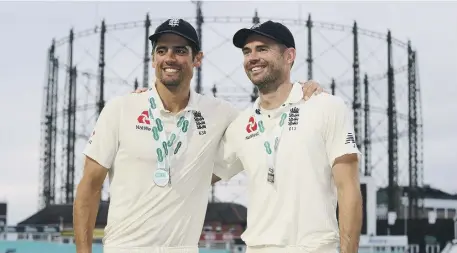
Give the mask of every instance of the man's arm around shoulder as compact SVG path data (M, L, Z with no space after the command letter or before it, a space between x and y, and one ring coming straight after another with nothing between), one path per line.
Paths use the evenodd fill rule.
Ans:
M228 119L229 123L219 144L218 150L218 154L215 163L215 165L211 181L211 186L221 180L227 181L243 170L244 170L243 165L237 156L236 151L237 150L236 135L236 121L240 115L240 111L231 105L230 106L230 111Z
M74 218L73 223L75 234L75 240L77 253L92 253L92 244L93 232L95 225L97 215L99 208L102 186L107 174L108 170L89 157L86 157L83 176L79 184L78 184L76 196L74 204L73 216Z

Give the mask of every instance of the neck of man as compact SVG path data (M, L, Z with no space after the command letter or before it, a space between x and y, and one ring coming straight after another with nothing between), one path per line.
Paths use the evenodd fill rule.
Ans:
M290 80L286 80L288 81L281 82L277 87L277 89L268 91L269 92L262 92L262 89L259 89L260 97L260 107L264 109L269 110L275 109L281 106L287 99L292 89L293 85Z
M190 96L190 85L184 85L182 84L175 87L169 87L163 84L158 80L155 85L158 93L165 109L169 111L174 114L178 113L184 109L188 104Z

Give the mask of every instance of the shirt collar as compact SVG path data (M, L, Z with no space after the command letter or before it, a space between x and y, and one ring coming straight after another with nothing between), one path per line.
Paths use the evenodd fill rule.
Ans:
M199 94L197 93L192 89L190 89L190 91L189 100L187 106L182 110L185 111L197 111L199 98ZM154 84L149 90L149 91L154 93L157 98L159 98L157 102L156 100L157 107L161 110L160 111L166 112L170 112L169 111L165 109L161 98L157 91L156 86L156 84Z
M187 105L185 109L185 110L190 111L197 111L198 108L199 94L196 92L191 88L190 91L189 100Z
M303 98L303 92L302 87L300 83L293 83L293 85L288 97L284 104L286 105L290 104L294 104L300 102Z
M303 92L302 87L300 83L297 82L292 84L292 88L287 99L286 100L281 106L282 107L286 106L300 102L303 98ZM256 105L260 105L260 96L256 99L255 104Z

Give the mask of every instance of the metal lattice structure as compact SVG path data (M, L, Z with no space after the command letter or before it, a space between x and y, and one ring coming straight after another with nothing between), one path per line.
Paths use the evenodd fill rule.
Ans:
M273 19L289 26L296 37L298 55L293 74L300 80L314 79L329 87L332 93L343 97L352 109L357 145L364 154L360 170L362 174L381 178L379 185L388 185L388 210L398 211L400 200L400 178L406 178L402 185L409 185L413 190L409 197L410 217L417 217L421 206L421 197L417 190L423 181L422 118L417 53L411 46L411 42L405 43L393 37L390 31L385 34L360 28L356 22L351 26L313 21L310 14L307 20L283 19ZM145 20L113 24L102 22L100 26L79 32L70 31L69 36L53 41L48 53L47 81L44 90L42 125L41 187L40 194L41 206L57 203L73 203L76 179L83 169L78 155L91 133L91 128L109 98L114 94L125 94L140 86L147 87L152 84L149 36L153 28L167 18L151 19L147 14ZM234 50L231 44L231 32L243 26L250 26L270 18L260 18L256 10L253 17L204 17L201 2L196 3L196 17L183 18L194 24L200 37L205 57L202 66L197 69L193 80L195 89L198 93L209 93L245 107L255 100L258 94L242 71L241 55L233 56L235 60L228 60L232 56L225 51ZM134 36L124 36L138 43L136 48L144 51L139 53L118 38L116 33L138 30L144 39L133 40ZM92 38L90 45L98 44L98 57L94 56L87 47L75 44ZM134 62L124 54L120 65L111 64L113 60L123 49L136 57ZM337 56L330 57L324 68L318 62L323 61L330 51L344 59L344 63L337 63ZM361 44L379 42L378 50L363 50ZM344 35L342 39L332 40L323 32ZM94 65L84 65L79 57L93 58ZM111 40L121 44L121 50L110 50ZM399 155L400 145L407 141L407 153ZM347 39L351 41L344 50L338 49ZM121 74L129 65L136 66L132 71ZM395 62L395 56L406 54L399 60L405 64ZM374 67L368 64L369 59L379 63ZM382 52L381 47L387 51L381 56L376 56L377 51ZM224 62L214 63L213 54L216 59L224 59ZM385 129L379 130L380 125L386 121ZM386 156L389 161L383 166L382 161ZM339 75L335 73L337 68L343 68ZM321 50L325 43L329 44L328 48ZM299 71L306 64L307 71ZM83 49L81 54L76 53L76 49ZM209 44L221 39L215 46ZM113 51L115 56L109 57L108 53ZM406 93L407 99L401 97L401 93ZM399 110L399 105L406 101L405 105ZM362 57L363 52L369 52L368 56ZM137 80L142 74L142 84ZM387 172L386 176L375 174ZM346 73L353 73L345 79ZM227 25L231 28L219 28ZM380 105L374 103L377 98ZM92 113L89 120L86 115ZM405 129L399 129L403 123ZM380 90L386 91L383 96ZM378 58L385 58L384 62Z

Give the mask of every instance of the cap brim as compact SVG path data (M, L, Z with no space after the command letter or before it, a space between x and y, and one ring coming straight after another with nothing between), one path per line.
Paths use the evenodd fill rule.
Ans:
M174 34L182 37L186 39L192 43L193 43L197 50L200 50L198 43L189 37L181 33L174 30L167 30L159 32L158 32L148 37L151 42L156 42L158 38L164 34Z
M233 37L233 44L238 48L243 48L245 45L247 38L252 35L255 34L261 35L276 41L280 42L280 41L272 36L262 32L255 30L244 28L237 31Z

